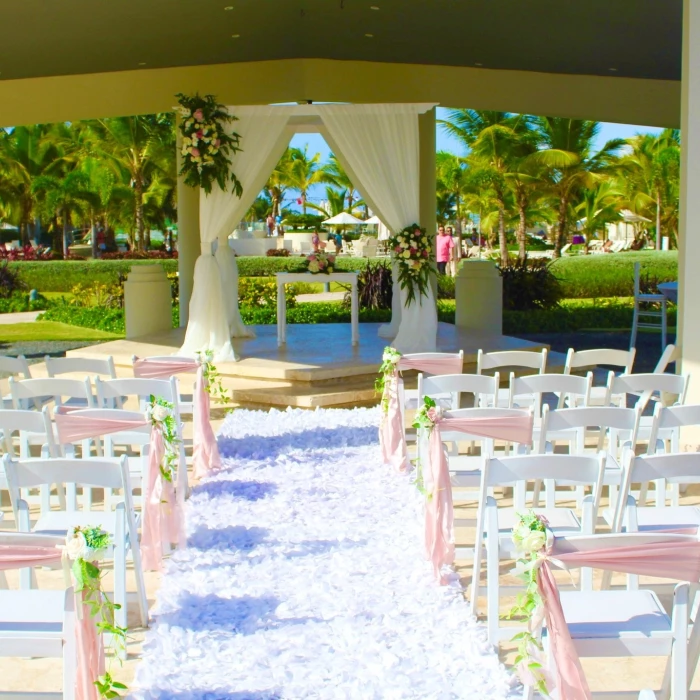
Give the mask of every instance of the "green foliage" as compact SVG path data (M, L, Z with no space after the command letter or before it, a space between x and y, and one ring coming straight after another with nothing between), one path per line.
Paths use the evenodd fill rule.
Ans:
M285 216L283 220L283 225L287 226L291 226L294 230L301 229L319 230L323 221L326 217L321 215L297 213L290 213Z
M17 292L8 298L0 298L0 314L5 313L14 313L30 311L38 311L46 309L50 306L51 302L45 297L40 294L37 300L30 301L28 294L21 292Z
M8 262L6 261L0 263L0 298L7 299L13 296L18 292L23 291L27 289L27 285L19 273L15 268L10 266Z
M51 321L100 330L121 335L125 334L125 321L123 309L104 309L97 307L77 307L64 300L62 300L53 304L39 316L37 320Z
M174 414L174 404L161 398L150 394L148 412L152 426L161 433L164 446L163 460L159 466L161 476L167 481L172 483L178 467L179 453L177 446L180 442L177 423Z
M306 272L306 256L293 255L287 258L269 258L261 256L239 257L237 261L240 277L272 276L278 272ZM368 263L368 259L364 258L344 257L337 257L335 266L335 270L339 272L356 271L362 270Z
M287 324L308 323L350 323L351 311L340 302L307 302L297 304L294 308L288 309L287 318ZM268 325L276 323L276 310L272 308L253 308L241 307L241 314L245 324L256 325ZM360 322L386 322L391 320L391 309L385 309L373 310L369 309L360 309L359 318Z
M360 308L373 309L391 309L392 305L393 284L391 268L385 260L374 263L370 261L364 269L359 272L357 284L359 304ZM351 292L347 291L344 302L347 306L351 306Z
M277 286L275 278L240 277L239 280L239 293L238 298L240 307L261 308L269 308L276 312L277 296ZM291 284L285 287L285 295L288 309L293 308L296 303L295 294Z
M445 275L438 275L437 277L438 299L455 299L455 278Z
M513 310L548 309L556 307L563 297L561 286L552 271L552 263L544 258L528 259L517 259L509 258L507 264L501 263L497 266L503 282L503 310Z
M223 386L219 372L213 362L213 353L210 349L203 352L197 352L197 358L203 370L204 390L217 402L223 404L227 403L229 397Z

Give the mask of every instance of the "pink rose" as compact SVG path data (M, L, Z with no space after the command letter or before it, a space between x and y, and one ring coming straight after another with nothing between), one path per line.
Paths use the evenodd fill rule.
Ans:
M315 261L317 259L315 255L310 255L308 258L309 261Z
M423 250L422 254L426 259L429 255L429 252L426 248L426 250Z
M427 412L427 414L431 422L435 423L439 420L440 416L440 413L436 407L431 407Z
M201 109L197 109L193 114L194 119L198 121L203 121L204 117L203 113Z
M221 144L221 143L220 139L216 139L214 142L214 146L217 148L219 148Z
M196 136L199 138L203 138L204 134L204 133L201 129L196 132Z
M400 246L396 246L394 250L395 250L396 253L400 253L402 252L402 248Z
M193 148L190 149L190 152L191 156L195 157L199 157L200 156L200 152L199 149L193 147Z
M413 256L417 254L417 249L412 247L411 249L410 247L410 254Z
M332 264L333 263L335 262L335 256L331 255L332 256L328 256L328 262Z

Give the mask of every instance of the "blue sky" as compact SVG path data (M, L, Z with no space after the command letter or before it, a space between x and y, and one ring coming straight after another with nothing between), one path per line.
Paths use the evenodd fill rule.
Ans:
M614 138L628 138L640 133L659 133L662 129L654 127L648 127L640 125L629 125L610 123L603 123L596 144L596 148L602 147L605 142ZM330 149L320 134L297 134L292 139L290 145L296 147L303 148L308 145L309 154L320 153L323 161L329 157ZM442 128L438 125L436 134L437 150L450 151L457 154L465 153L461 143L445 133ZM309 195L309 200L315 203L324 198L325 187L317 185ZM446 109L438 108L438 119L445 117ZM292 208L297 208L294 204Z

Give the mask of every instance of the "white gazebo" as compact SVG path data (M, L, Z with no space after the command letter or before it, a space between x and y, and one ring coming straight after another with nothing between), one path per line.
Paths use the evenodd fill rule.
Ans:
M228 237L258 195L287 146L293 132L314 128L322 134L344 168L370 205L392 229L399 230L420 220L420 141L419 116L435 106L428 104L325 104L292 106L229 106L229 112L238 118L229 128L240 134L242 149L231 158L231 168L244 187L241 199L216 187L209 195L199 192L199 223L201 250L194 269L194 282L189 307L189 318L182 353L191 355L210 348L221 361L235 359L231 337L247 337L252 333L242 322L238 306L237 289L238 272L235 255L228 244ZM394 269L394 291L391 323L380 328L380 334L403 352L435 351L437 342L437 319L436 304L430 286L427 295L407 307L405 290L401 289ZM325 223L363 223L358 219L346 214Z

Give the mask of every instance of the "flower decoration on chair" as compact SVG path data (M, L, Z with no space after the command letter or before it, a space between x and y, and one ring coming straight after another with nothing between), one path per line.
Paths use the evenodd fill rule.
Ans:
M198 94L191 96L178 93L179 108L175 108L179 113L181 120L179 127L182 137L182 165L179 174L184 176L186 184L193 187L201 187L209 195L215 182L225 192L228 188L228 182L232 184L232 191L240 198L242 194L242 185L234 173L230 171L230 157L240 150L240 134L226 131L226 125L237 120L224 105L218 103L213 95L206 95L202 97Z
M419 431L424 430L428 437L432 431L436 422L443 415L443 410L430 396L424 396L424 403L418 410L415 415L412 427ZM420 458L420 451L414 462L416 473L415 484L419 492L429 500L432 498L432 494L426 489L423 474L423 470Z
M528 622L528 630L515 635L511 640L517 643L517 654L514 661L520 680L525 684L534 686L542 696L549 697L542 658L543 648L536 633L543 619L543 605L538 588L537 577L538 570L547 557L548 545L551 545L551 532L547 527L546 518L531 511L524 514L518 514L518 522L513 530L512 539L519 553L514 572L525 584L525 591L518 594L515 605L509 612L509 617L525 617Z
M330 274L334 271L334 267L336 259L334 255L323 252L316 252L306 257L307 267L308 271L313 274Z
M390 237L387 241L387 248L392 252L392 256L398 265L398 278L401 288L407 291L407 306L411 304L419 297L427 296L432 269L430 263L432 248L429 238L424 228L420 228L418 224L413 224Z
M120 658L120 652L126 649L126 629L115 625L114 612L121 607L110 600L101 588L101 572L98 562L103 560L107 550L111 545L111 536L99 527L75 527L68 535L63 550L64 556L72 562L71 571L75 593L81 595L83 608L93 618L97 618L96 627L100 633L110 634L114 653L112 658ZM128 689L125 685L115 681L107 670L104 675L93 681L99 692L104 698L113 698L120 697L119 691Z
M175 405L161 398L151 395L148 410L148 415L153 427L160 431L162 436L165 450L162 464L160 466L160 471L163 478L172 483L178 465L179 455L177 446L179 442L176 420L173 413Z
M223 386L219 373L213 362L214 354L212 350L207 350L196 353L197 360L203 369L204 387L205 391L216 401L222 404L226 404L229 398L226 391Z
M397 371L398 364L402 356L400 352L393 347L387 346L384 350L381 364L379 370L379 375L375 382L375 391L382 396L381 402L382 412L386 415L389 409L389 397L388 392L390 384Z

